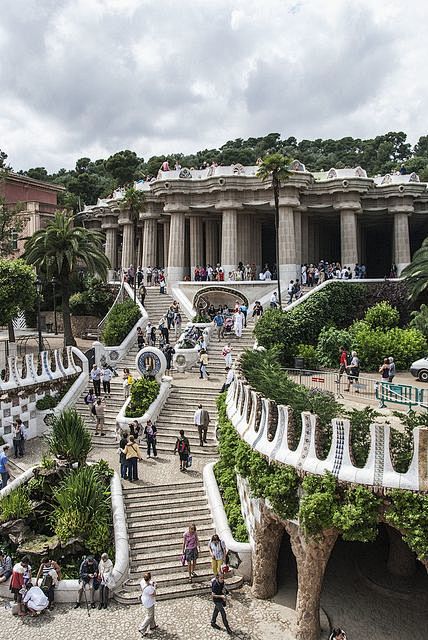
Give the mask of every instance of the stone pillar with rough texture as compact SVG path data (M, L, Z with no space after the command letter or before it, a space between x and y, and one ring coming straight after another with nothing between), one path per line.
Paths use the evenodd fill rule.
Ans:
M199 216L190 216L190 276L193 281L194 277L195 266L204 266L204 257L203 226L203 219Z
M145 218L144 221L143 234L142 265L145 270L149 266L153 267L157 265L157 219L153 218Z
M125 222L123 226L122 253L121 266L123 270L128 268L133 263L134 251L133 224L132 222Z
M254 262L254 217L249 214L241 213L238 216L238 247L237 252L238 262L242 261L244 265Z
M302 214L300 210L294 210L294 221L295 243L295 257L296 265L301 265L302 261Z
M206 261L207 265L215 266L219 261L218 231L218 226L217 221L213 220L205 220L205 251Z
M323 581L326 567L339 533L335 530L325 530L315 538L306 535L297 524L286 520L285 527L290 536L291 547L297 563L298 587L296 603L297 625L297 640L318 640L320 635L320 603Z
M253 571L252 594L259 599L267 599L273 597L277 591L277 569L278 555L284 532L284 526L279 522L271 517L265 509L261 508L260 513L261 517L260 522L256 524L255 533L255 544L252 561Z
M225 280L227 280L229 272L233 271L237 268L238 260L237 252L238 246L238 242L237 209L224 209L222 216L222 246L221 265L225 274Z
M262 267L262 227L261 222L254 218L253 217L252 230L252 240L253 248L252 257L250 261L250 265L256 264L256 280L258 279L258 275L261 271Z
M175 211L171 213L170 232L168 262L168 282L170 283L177 282L182 280L186 272L185 263L185 213L182 211Z

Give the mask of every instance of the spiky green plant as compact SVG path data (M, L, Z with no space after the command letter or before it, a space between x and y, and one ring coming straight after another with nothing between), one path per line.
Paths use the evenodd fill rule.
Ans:
M32 512L32 504L29 498L27 488L23 486L19 486L8 495L1 499L0 504L0 522L6 522L12 520L25 518Z
M46 436L49 448L49 453L59 458L65 459L70 464L78 462L79 466L85 463L88 455L92 448L92 439L90 433L86 428L82 418L75 409L66 409L58 416L54 418L51 432Z

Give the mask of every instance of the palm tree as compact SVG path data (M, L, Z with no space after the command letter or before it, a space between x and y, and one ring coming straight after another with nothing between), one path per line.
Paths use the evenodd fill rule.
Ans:
M104 236L100 231L87 229L79 226L74 226L74 220L72 214L57 211L52 221L48 223L46 227L38 231L26 242L24 257L28 263L34 265L37 270L43 269L49 277L56 277L62 296L64 339L64 346L76 344L72 333L69 303L70 295L70 282L71 276L78 266L85 266L92 275L98 274L102 278L106 278L109 262L104 252L103 246Z
M133 256L133 262L134 268L136 271L137 263L138 231L139 213L145 210L145 194L141 191L137 190L133 187L129 187L126 191L120 206L122 210L129 210L129 217L133 224L134 237ZM136 277L134 277L134 303L136 300Z
M281 286L280 279L279 256L279 195L281 183L287 181L290 175L289 167L291 160L280 153L273 153L264 157L256 175L263 181L270 180L273 190L275 209L275 223L276 245L276 255L277 271L278 291L279 307L282 311Z
M401 271L401 277L404 278L409 290L410 298L414 301L418 298L421 293L428 289L428 236L423 242L420 248L415 253L411 263Z

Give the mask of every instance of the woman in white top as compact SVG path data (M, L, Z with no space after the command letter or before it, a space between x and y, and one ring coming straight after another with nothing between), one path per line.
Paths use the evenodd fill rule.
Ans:
M101 582L100 587L100 603L97 609L107 609L109 596L109 591L113 586L112 574L113 568L113 563L108 557L107 553L103 553L101 556L101 559L98 566L99 578Z
M156 589L156 583L151 580L151 573L146 571L140 584L142 592L141 599L142 604L145 610L146 616L142 624L139 629L141 635L145 635L148 629L153 630L157 628L155 621L155 611Z
M48 597L44 594L41 588L37 586L33 586L31 582L27 582L27 590L23 598L23 602L26 607L31 615L34 616L44 610L48 607L49 603Z
M211 563L213 574L216 575L221 572L221 566L225 564L226 554L226 548L223 541L219 537L217 534L214 534L211 539L208 545L209 550L211 558Z

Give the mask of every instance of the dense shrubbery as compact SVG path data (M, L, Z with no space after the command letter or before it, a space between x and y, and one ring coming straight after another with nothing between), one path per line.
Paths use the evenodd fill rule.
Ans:
M428 304L421 304L419 311L414 311L410 314L412 318L410 322L410 326L414 328L419 330L424 336L428 338Z
M279 404L287 405L291 407L295 416L297 416L295 427L295 439L294 446L296 447L300 438L301 429L300 412L305 411L311 411L319 416L319 423L324 435L322 446L324 455L328 452L331 442L331 420L341 414L342 408L331 393L318 389L309 389L301 385L296 384L284 371L278 361L278 349L272 349L267 351L247 351L240 357L240 367L248 382L264 396L273 400Z
M126 300L125 302L116 304L111 311L106 321L101 335L101 339L104 344L108 346L116 346L121 344L140 318L140 311L138 306L131 300Z
M73 315L93 315L101 318L104 317L114 302L114 294L112 288L107 285L98 278L89 278L85 284L85 290L73 294L70 298L70 310Z
M5 522L12 520L25 518L32 512L32 504L28 493L28 489L24 486L20 486L0 500L0 522Z
M158 395L160 387L159 383L154 378L144 378L144 377L133 382L130 391L130 401L126 409L126 417L135 418L143 416Z
M368 288L363 284L351 284L344 286L338 282L332 284L309 297L306 301L285 313L278 310L267 310L256 325L255 334L260 345L269 348L275 345L280 345L280 358L283 364L290 364L292 357L296 355L297 345L302 344L316 344L321 329L325 326L334 325L340 328L347 327L354 319L362 316Z
M426 338L417 327L401 328L407 321L409 313L405 287L400 283L385 283L374 288L364 284L352 284L346 285L336 282L315 293L302 303L286 313L276 310L267 310L256 326L255 333L260 345L266 348L278 346L278 358L282 364L291 365L295 355L306 357L308 368L314 368L318 361L320 365L327 367L338 367L339 347L343 346L357 350L362 368L369 370L377 370L384 357L394 356L397 369L405 369L416 359L425 355L427 348ZM414 321L425 326L423 318ZM381 295L387 299L379 301ZM316 353L312 350L316 345Z
M59 391L53 395L46 395L42 398L39 399L36 403L36 409L41 411L50 409L56 407L69 390L76 380L79 374L77 374L68 378L67 378L65 382L60 381Z

